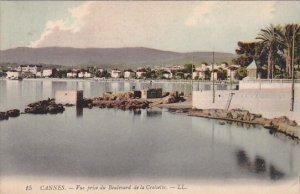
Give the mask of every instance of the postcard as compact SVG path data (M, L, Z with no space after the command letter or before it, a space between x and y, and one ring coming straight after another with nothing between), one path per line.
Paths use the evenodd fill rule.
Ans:
M131 194L151 193L248 194L300 194L300 2L296 1L0 1L0 185L0 194Z

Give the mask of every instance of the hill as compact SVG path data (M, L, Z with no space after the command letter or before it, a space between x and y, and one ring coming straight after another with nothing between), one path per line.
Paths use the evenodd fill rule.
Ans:
M35 64L51 64L69 66L85 66L89 65L116 66L123 65L131 67L140 66L160 65L193 63L210 62L212 61L212 52L190 52L184 53L160 50L142 47L118 48L81 48L59 47L30 48L26 47L19 47L12 49L4 50L0 51L0 63ZM236 55L228 53L215 52L215 62L231 61Z

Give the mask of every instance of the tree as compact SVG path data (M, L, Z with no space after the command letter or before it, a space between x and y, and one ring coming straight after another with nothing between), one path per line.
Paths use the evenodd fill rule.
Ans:
M297 44L299 44L300 38L300 26L296 24L288 24L281 30L279 34L280 36L279 42L282 50L283 50L286 61L286 69L285 69L288 76L291 76L292 72L292 61L293 43L293 38L295 38L295 43L294 48L296 52L295 53L297 52Z
M184 73L180 71L177 71L175 74L175 78L179 79L183 79L184 77Z
M195 70L195 65L191 64L185 64L184 67L184 73L193 73L191 72Z
M275 61L274 63L275 58L275 54L278 52L280 43L280 26L275 26L271 25L265 29L262 29L256 38L260 40L262 45L263 45L263 48L268 51L268 65L267 70L268 68L267 78L269 79L274 77L275 65Z
M235 50L238 56L238 57L232 60L232 63L236 65L240 65L242 67L247 67L254 59L256 63L256 64L260 66L267 64L267 55L266 51L263 47L263 45L259 42L245 42L239 41L238 44L238 48Z
M67 70L56 70L58 71L54 71L54 72L52 76L52 77L59 78L63 78L67 77Z
M227 71L224 69L221 68L217 70L217 76L219 80L226 80L227 78Z
M247 71L245 67L239 67L237 70L236 74L235 75L235 79L240 80L247 76Z

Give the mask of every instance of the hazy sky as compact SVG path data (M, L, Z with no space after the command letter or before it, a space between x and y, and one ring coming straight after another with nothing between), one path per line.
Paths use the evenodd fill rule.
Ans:
M272 24L300 23L300 1L254 1L250 2L234 1L212 1L150 2L131 1L109 2L99 1L95 2L61 2L21 1L17 2L0 1L0 50L24 46L35 47L57 46L72 47L99 47L103 48L112 47L131 47L140 46L173 51L203 51L214 50L234 53L238 40L246 41L254 40L260 29Z

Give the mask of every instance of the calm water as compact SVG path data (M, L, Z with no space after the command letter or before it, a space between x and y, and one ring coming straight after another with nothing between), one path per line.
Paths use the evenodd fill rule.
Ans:
M19 175L32 175L38 177L87 177L107 179L115 178L136 179L157 179L161 180L178 179L188 179L193 180L212 179L216 180L225 179L285 180L298 177L300 169L300 148L299 144L279 134L271 134L263 128L250 126L239 126L235 124L220 125L217 121L173 114L161 109L149 110L144 110L139 114L128 111L101 109L97 108L78 110L74 107L70 107L63 114L53 115L32 115L28 114L0 122L0 167L2 176ZM24 108L27 103L54 96L55 91L59 89L83 89L85 97L99 96L105 91L129 91L134 84L138 88L147 87L147 83L91 82L80 82L70 81L66 82L38 81L2 81L0 83L0 110L5 110L9 108ZM177 90L187 91L188 84L170 83L156 83L168 91Z

